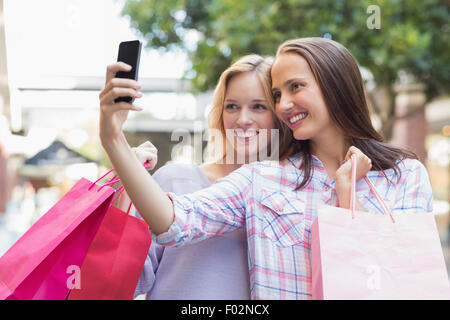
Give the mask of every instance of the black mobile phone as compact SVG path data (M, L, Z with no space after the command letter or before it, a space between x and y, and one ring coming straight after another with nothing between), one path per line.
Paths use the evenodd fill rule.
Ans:
M133 67L129 72L120 71L116 73L115 77L120 78L126 78L131 79L138 80L138 76L140 57L141 49L142 45L141 41L137 40L121 42L119 46L118 58L117 61L121 61ZM134 98L128 96L124 97L120 97L115 99L115 103L122 101L130 103L134 103Z

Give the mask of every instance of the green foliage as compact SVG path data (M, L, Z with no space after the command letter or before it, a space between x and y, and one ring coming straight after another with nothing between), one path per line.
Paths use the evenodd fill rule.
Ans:
M429 99L446 88L450 80L449 66L450 62L450 18L447 0L424 0L418 1L384 0L372 1L348 0L207 0L127 0L122 13L130 17L134 28L140 31L148 47L169 49L180 48L188 51L192 63L193 83L195 88L201 91L215 87L220 74L232 61L245 54L254 53L265 55L274 55L278 46L287 39L323 35L329 32L333 39L341 43L349 49L361 65L371 70L378 85L390 87L396 81L399 70L404 70L426 84ZM381 29L371 29L367 28L367 19L374 13L368 13L367 8L371 5L376 5L380 7ZM186 41L193 34L199 35L199 39L195 46Z

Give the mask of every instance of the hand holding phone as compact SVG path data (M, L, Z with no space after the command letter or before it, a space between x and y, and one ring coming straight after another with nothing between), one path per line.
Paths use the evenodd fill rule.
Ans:
M141 41L137 40L121 42L119 46L118 61L124 62L132 67L129 72L120 71L116 73L115 77L120 78L125 78L129 79L138 80L138 75L140 59L140 56L142 45ZM114 100L115 103L122 101L129 103L133 103L135 98L128 96L123 97L119 97Z
M138 74L140 43L135 41L134 45L131 43L121 45L119 52L119 62L114 63L107 66L105 84L105 88L99 93L100 107L100 111L99 132L102 143L105 148L111 147L111 143L123 135L123 126L127 118L129 111L142 111L142 108L135 106L132 102L134 97L139 98L143 96L139 91L141 87L137 81ZM128 45L135 49L131 54L127 55L130 51ZM123 78L117 80L116 76Z

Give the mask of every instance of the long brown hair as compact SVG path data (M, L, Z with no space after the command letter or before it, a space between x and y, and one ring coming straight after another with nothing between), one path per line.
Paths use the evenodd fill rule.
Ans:
M277 56L286 53L296 53L306 60L316 80L323 95L328 112L332 120L344 133L350 144L358 148L371 159L373 170L381 171L392 168L399 180L402 176L397 162L406 158L418 159L416 155L412 152L391 146L385 143L383 138L373 127L371 120L362 78L357 61L345 47L330 39L312 37L289 40L280 45L277 51ZM312 158L309 140L295 140L293 152L299 152L303 159L300 169L304 171L304 178L296 190L305 186L311 178Z

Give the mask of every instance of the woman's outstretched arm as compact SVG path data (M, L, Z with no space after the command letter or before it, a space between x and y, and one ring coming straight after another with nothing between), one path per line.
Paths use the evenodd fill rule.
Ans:
M115 139L102 139L102 144L112 164L120 178L123 185L134 205L143 218L155 234L160 234L167 231L172 223L174 218L173 211L173 204L135 156L123 134Z
M121 62L107 66L106 80L104 89L100 94L100 137L102 145L106 152L121 181L133 203L136 208L155 234L160 234L167 231L174 220L173 205L171 201L165 194L139 161L126 140L122 130L125 121L130 110L137 111L141 111L141 109L129 103L123 102L114 103L115 99L121 96L131 96L135 98L141 97L143 95L139 92L140 86L135 80L114 78L117 71L129 71L131 67Z

